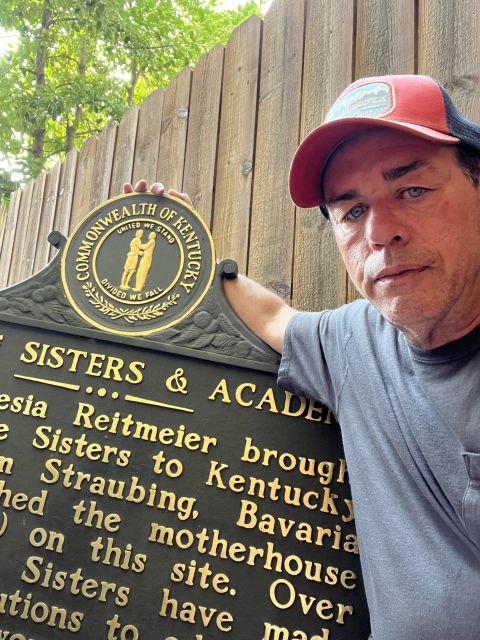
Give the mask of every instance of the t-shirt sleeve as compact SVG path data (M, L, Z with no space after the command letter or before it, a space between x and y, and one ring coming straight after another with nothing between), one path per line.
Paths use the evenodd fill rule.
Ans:
M340 310L318 312L299 312L292 317L287 326L282 357L278 375L278 383L280 387L300 396L304 396L321 401L328 406L335 412L337 411L337 401L345 378L346 368L344 353L345 342L348 332L343 328L339 328Z

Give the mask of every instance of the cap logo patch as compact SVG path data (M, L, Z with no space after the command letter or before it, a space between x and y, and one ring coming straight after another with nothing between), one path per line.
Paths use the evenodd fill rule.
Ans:
M394 106L394 101L391 85L381 82L376 82L363 85L345 94L338 99L328 113L325 122L328 122L343 118L364 117L382 117L392 110Z

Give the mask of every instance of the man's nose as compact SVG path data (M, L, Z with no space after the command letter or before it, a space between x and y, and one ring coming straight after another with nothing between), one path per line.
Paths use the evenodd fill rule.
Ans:
M365 227L365 232L366 240L372 248L379 248L396 244L402 244L408 241L409 232L407 224L398 208L398 204L383 202L370 205L367 221Z

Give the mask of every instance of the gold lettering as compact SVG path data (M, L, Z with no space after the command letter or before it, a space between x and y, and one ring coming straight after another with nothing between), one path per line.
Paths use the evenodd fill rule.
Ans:
M82 568L78 568L74 571L58 570L53 562L47 562L42 556L29 556L25 563L25 567L20 576L23 581L29 584L39 584L45 588L52 588L58 591L66 591L74 595L81 595L88 599L96 598L101 602L108 602L108 595L112 595L113 603L121 607L127 605L130 588L125 586L119 586L115 583L85 577Z
M253 400L247 401L243 399L242 393L244 389L249 388L254 394L256 390L256 384L245 382L247 383L240 384L237 388L235 392L235 396L236 400L239 405L247 407L253 405Z
M3 474L11 475L13 467L14 467L14 459L8 457L0 456L0 473L5 473Z
M46 366L53 369L59 369L66 366L70 372L82 372L89 376L111 379L120 382L124 380L133 384L141 383L143 376L144 362L136 361L127 363L121 358L100 353L91 353L72 348L57 346L30 341L25 344L24 351L19 358L22 362L39 366Z
M12 397L7 394L0 394L0 411L7 410L18 415L20 413L24 415L29 416L45 418L47 413L48 406L45 401L36 401L32 393L26 397L20 396ZM8 426L6 430L8 433Z
M314 635L309 637L304 631L298 629L293 631L293 635L290 637L290 632L287 628L279 626L266 622L264 624L264 635L262 640L328 640L330 636L330 632L329 629L322 629L322 636Z
M269 411L274 413L278 413L278 411L275 400L273 389L268 388L264 395L260 401L254 408L258 410L262 409L264 404L266 404L270 407Z
M227 386L227 382L224 377L218 384L212 393L208 398L210 400L215 400L217 395L221 395L222 402L226 403L230 403L232 402L229 395Z
M3 507L8 508L9 506L18 511L26 509L33 514L43 516L48 495L48 490L41 490L40 495L29 498L27 494L21 493L14 494L11 489L5 489L5 481L1 480L0 483L0 500Z
M327 599L317 599L317 597L297 592L293 584L288 580L281 578L273 582L270 587L269 593L271 602L279 609L286 609L291 607L298 602L302 612L306 616L312 609L321 620L329 620L334 619L339 624L344 624L344 618L347 613L353 615L353 607L349 605L345 605L341 603L335 604L331 601ZM335 607L337 610L336 615L335 613Z
M281 414L293 417L298 417L302 415L305 409L306 405L306 398L296 396L289 391L285 391L285 402ZM300 405L296 411L292 411L291 407L293 399L298 400Z
M195 624L200 623L207 629L212 621L213 621L216 628L224 632L229 632L232 628L233 616L227 611L219 612L216 608L197 605L192 602L180 602L170 595L170 589L164 588L162 592L162 600L159 611L159 615L163 617L168 617L172 619L177 619L190 624Z

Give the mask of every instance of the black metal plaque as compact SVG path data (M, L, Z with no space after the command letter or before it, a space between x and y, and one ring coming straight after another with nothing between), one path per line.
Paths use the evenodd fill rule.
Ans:
M164 640L362 640L368 637L368 617L362 585L352 505L338 424L325 406L278 390L275 376L277 356L254 338L233 315L221 293L221 264L206 298L168 332L138 338L91 328L71 310L59 283L60 257L33 279L2 292L0 326L0 635L1 640L85 638Z

